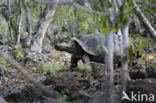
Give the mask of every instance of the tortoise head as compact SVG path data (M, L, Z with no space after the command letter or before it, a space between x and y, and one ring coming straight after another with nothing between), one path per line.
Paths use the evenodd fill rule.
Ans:
M59 50L60 48L59 44L55 44L54 47L56 50Z
M54 47L56 50L70 52L68 53L75 54L81 54L82 52L82 50L74 45L67 44L63 43L64 44L58 44L54 45Z
M54 47L56 50L63 51L67 51L65 50L71 47L71 45L64 43L60 43L62 44L58 44L54 45Z
M64 51L61 49L65 48L65 45L61 43L62 44L58 44L54 45L54 48L57 50Z

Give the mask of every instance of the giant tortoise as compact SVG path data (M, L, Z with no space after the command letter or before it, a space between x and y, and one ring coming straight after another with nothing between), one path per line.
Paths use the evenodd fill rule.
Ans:
M106 37L104 37L108 34L103 35L99 33L96 33L87 35L86 36L79 39L77 38L72 38L72 43L73 41L72 45L64 44L56 44L54 47L56 50L69 52L69 53L73 54L71 58L71 63L70 70L72 70L77 66L77 62L81 59L84 64L89 64L89 60L90 61L101 63L104 63L105 50L101 47L104 47L105 45ZM114 48L115 46L114 51L115 57L120 57L121 44L121 40L120 36L114 33L113 37L114 39Z

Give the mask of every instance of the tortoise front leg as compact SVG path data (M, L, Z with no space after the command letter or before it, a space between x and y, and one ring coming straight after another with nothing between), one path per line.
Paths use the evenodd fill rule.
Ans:
M87 55L83 55L82 60L83 63L89 65L87 66L91 67L90 62L90 60L88 56Z
M76 56L77 55L72 55L71 58L71 64L69 70L72 71L74 70L72 69L76 67L78 62L78 61L81 59Z

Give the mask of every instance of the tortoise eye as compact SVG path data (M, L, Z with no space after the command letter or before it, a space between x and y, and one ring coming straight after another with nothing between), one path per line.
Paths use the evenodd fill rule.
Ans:
M75 41L72 45L72 46L77 47L79 47L79 44L76 42Z
M72 47L76 47L76 44L74 43L72 43Z

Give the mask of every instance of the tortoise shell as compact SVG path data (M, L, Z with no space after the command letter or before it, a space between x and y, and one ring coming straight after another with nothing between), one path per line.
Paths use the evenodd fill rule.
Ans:
M79 39L77 38L73 38L72 41L76 44L80 45L81 48L87 53L94 56L98 56L104 53L106 51L102 48L105 46L105 41L106 35L109 35L107 34L103 35L99 33L94 34L86 35L86 36ZM114 33L113 37L114 41L113 40L114 44L114 51L115 55L120 55L121 48L121 44L122 40L121 42L121 37L118 35Z

